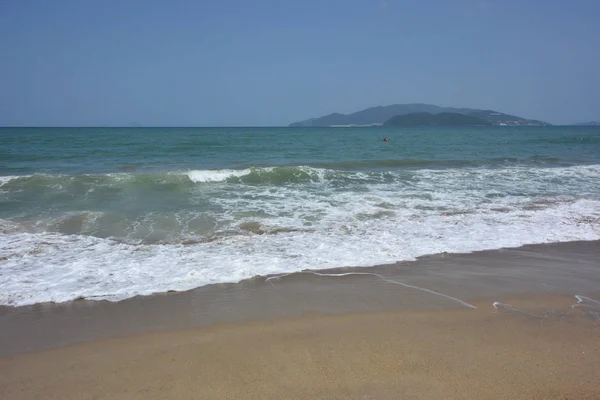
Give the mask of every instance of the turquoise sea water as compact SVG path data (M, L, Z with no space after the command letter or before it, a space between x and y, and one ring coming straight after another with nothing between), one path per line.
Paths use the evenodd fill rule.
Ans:
M18 305L44 301L64 301L79 297L118 299L172 289L181 290L216 282L233 282L257 275L346 266L366 266L409 259L437 252L462 252L534 243L600 238L600 129L594 127L392 128L367 128L0 128L0 304Z

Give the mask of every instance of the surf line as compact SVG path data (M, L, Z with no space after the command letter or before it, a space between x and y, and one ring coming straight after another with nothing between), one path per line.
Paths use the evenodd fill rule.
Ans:
M574 308L580 306L585 307L586 305L582 303L586 302L591 303L595 306L600 307L600 301L584 296L580 295L575 295L573 296L577 299L577 303L572 305L571 307Z
M354 275L371 276L378 277L386 282L417 290L442 297L462 305L469 308L476 309L475 306L457 298L448 295L424 288L412 285L399 281L391 279L379 274L363 272L334 273L322 273L311 271L302 271L300 272L295 272L267 277L265 282L269 282L275 280L279 280L285 277L296 274L306 273L322 277L341 277Z
M506 309L506 310L514 312L532 317L540 319L544 318L544 317L521 310L518 309L511 306L510 305L498 302L495 302L491 305L497 310L500 308Z

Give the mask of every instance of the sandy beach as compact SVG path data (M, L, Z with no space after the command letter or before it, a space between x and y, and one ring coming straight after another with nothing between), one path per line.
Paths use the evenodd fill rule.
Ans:
M300 273L282 277L260 277L233 285L213 285L189 291L134 298L117 303L86 301L0 309L0 398L7 399L216 399L600 399L600 244L596 242L571 242L474 253L429 256L413 261L378 267Z

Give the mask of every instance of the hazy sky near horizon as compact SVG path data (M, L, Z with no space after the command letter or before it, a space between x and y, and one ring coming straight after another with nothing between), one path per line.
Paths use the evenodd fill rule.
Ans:
M348 113L376 105L419 102L447 106L484 108L557 123L569 123L600 119L600 0L405 0L279 0L257 1L225 0L218 1L146 0L0 0L0 126L125 126L136 123L146 126L258 126L281 125L334 112Z

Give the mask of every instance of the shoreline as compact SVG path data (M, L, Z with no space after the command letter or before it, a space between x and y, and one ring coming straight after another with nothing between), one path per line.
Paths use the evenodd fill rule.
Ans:
M91 296L82 296L66 301L46 301L20 305L0 304L0 317L11 310L42 306L51 307L65 305L77 302L99 302L120 303L132 300L157 296L177 294L192 292L207 287L222 287L232 285L245 284L262 280L266 282L277 281L281 278L292 277L309 274L326 276L326 274L357 275L378 275L376 271L372 273L368 271L393 268L414 264L425 264L431 261L437 262L440 258L457 257L468 255L480 255L505 251L527 251L531 250L535 252L544 248L558 247L597 242L600 249L600 239L595 240L579 240L543 243L535 243L518 246L460 252L444 252L420 255L413 260L405 260L369 266L346 266L318 269L308 269L297 271L264 275L257 275L234 282L228 281L211 283L184 290L178 290L172 289L144 294L139 294L114 301L105 295Z
M337 315L380 312L446 310L470 307L470 302L485 299L490 303L522 294L538 295L595 296L600 292L600 241L576 241L556 243L527 245L521 247L453 254L443 253L420 257L416 260L369 267L350 267L267 276L259 276L236 283L211 284L183 292L166 292L130 298L117 302L102 300L79 300L63 303L40 303L19 307L1 306L0 314L0 356L67 346L76 343L145 333L217 326L221 324L233 324L256 320L265 321L314 315Z

